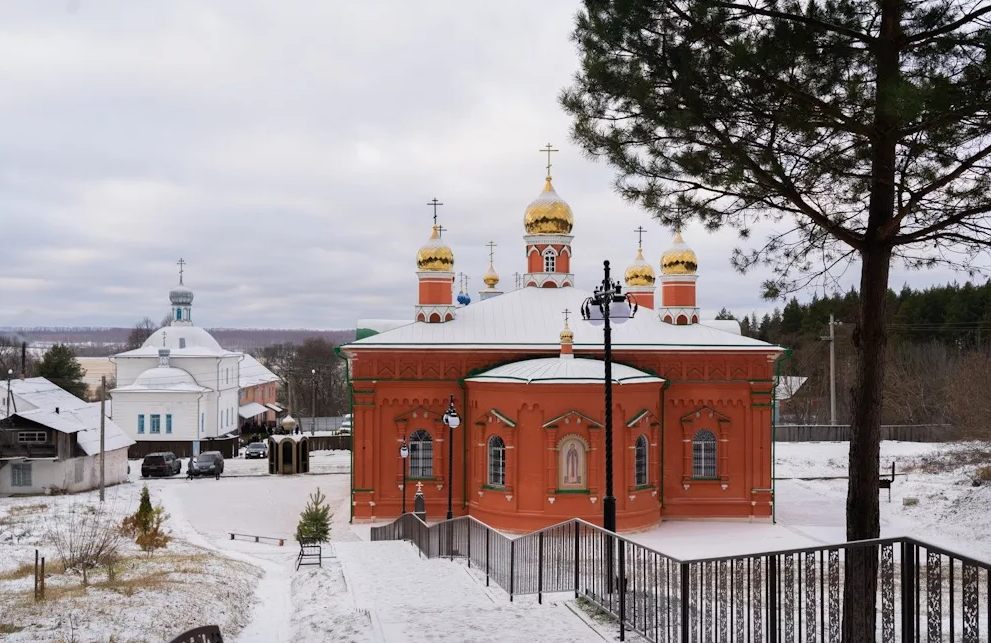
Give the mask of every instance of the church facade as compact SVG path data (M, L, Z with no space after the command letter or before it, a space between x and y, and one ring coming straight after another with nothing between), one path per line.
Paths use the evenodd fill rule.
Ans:
M470 515L498 529L523 533L576 517L600 524L606 487L603 328L561 313L577 310L592 293L578 288L571 267L574 214L547 177L543 192L525 209L523 245L528 262L521 288L504 293L497 289L499 279L491 261L478 302L459 307L453 299L454 257L437 224L417 255L419 298L408 323L359 324L359 339L343 348L352 389L353 416L352 519L359 520L395 519L405 505L410 512L417 488L424 494L428 519L444 518L450 493L453 515ZM634 318L612 328L613 484L619 530L645 529L665 519L770 519L773 511L772 466L772 414L776 365L784 350L740 334L737 322L703 321L696 303L697 257L679 235L661 258L659 277L640 250L624 274L625 287L640 307ZM452 431L442 420L451 400L463 422ZM407 459L399 452L407 444Z

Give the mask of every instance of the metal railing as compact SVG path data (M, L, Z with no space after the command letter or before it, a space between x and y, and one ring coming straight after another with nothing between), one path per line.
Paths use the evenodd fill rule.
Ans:
M683 560L668 556L581 520L575 519L512 539L468 516L428 526L413 514L406 514L392 523L371 529L372 540L409 540L427 558L463 558L510 594L511 602L515 595L536 594L540 603L545 593L567 592L584 598L618 620L621 641L628 629L653 642L712 643L838 643L842 640L844 579L849 575L873 578L875 585L875 640L885 643L943 642L988 643L991 632L991 565L911 538L880 539L809 548L704 559Z

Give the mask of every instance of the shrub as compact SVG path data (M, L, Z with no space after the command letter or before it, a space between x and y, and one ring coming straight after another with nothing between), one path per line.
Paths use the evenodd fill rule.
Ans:
M124 519L120 526L120 532L129 537L134 538L136 543L150 556L157 549L166 547L171 538L164 526L169 517L161 505L153 507L151 501L148 487L144 486L141 493L141 497L138 510L132 515Z
M119 550L123 539L117 524L118 519L112 507L101 504L93 507L76 503L67 511L56 507L47 520L48 536L64 569L82 574L83 585L88 585L88 573L92 569L102 565L111 570L119 558Z
M298 542L321 543L329 541L330 524L329 506L323 505L325 498L317 487L316 493L310 495L310 499L300 518L295 537Z

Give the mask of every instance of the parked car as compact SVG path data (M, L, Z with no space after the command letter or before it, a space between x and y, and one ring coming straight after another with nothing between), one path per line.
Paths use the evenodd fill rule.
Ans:
M246 459L259 458L268 458L268 448L265 442L255 442L248 445L245 450L244 456Z
M218 451L209 451L200 454L191 460L187 471L189 477L210 476L219 478L224 469L224 459L222 454Z
M162 452L160 453L151 453L146 455L142 462L141 469L141 473L142 477L156 476L171 476L181 473L182 463L172 452Z

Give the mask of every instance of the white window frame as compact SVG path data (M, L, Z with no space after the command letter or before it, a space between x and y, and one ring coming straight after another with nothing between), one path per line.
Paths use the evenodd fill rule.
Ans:
M149 434L161 434L161 414L150 414L149 419ZM157 431L156 428L156 419L157 421Z
M433 465L434 445L433 438L428 431L422 429L412 432L409 440L410 460L409 479L432 479L434 475Z
M701 429L693 435L692 444L693 459L692 464L692 478L697 479L718 479L717 452L717 440L715 434L707 429Z
M551 248L547 248L543 254L543 267L545 273L551 273L556 272L556 267L557 253Z
M649 484L649 443L646 435L640 435L635 442L635 455L634 462L635 466L634 477L635 479L634 484L637 486L645 486Z
M488 457L488 485L496 487L506 487L506 450L504 441L499 435L494 435L489 438L487 447Z
M29 487L33 486L33 478L32 463L11 463L11 487Z

